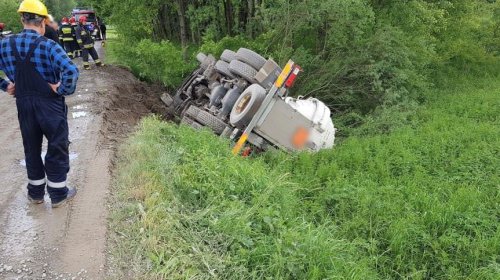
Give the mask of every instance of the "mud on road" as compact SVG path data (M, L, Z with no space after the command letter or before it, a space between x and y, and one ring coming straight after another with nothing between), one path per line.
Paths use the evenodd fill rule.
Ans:
M153 87L139 81L128 70L114 66L107 66L89 71L81 71L77 92L66 99L69 111L71 172L67 175L69 186L76 186L80 192L70 204L59 209L52 209L47 196L43 205L30 205L26 197L26 175L22 142L17 119L17 112L14 99L5 94L0 94L0 180L2 184L0 191L0 279L103 279L106 275L106 248L108 201L111 177L110 169L117 146L133 129L139 119L148 114L166 112L159 98L162 90L158 87Z

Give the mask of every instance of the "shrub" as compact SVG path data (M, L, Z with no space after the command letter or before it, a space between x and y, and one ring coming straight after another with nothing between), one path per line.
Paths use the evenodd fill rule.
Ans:
M122 39L111 43L110 50L119 62L130 67L133 72L140 77L145 80L162 83L166 86L172 88L179 86L185 76L194 68L193 64L185 62L182 57L181 49L170 42L166 41L158 42L154 42L148 39L144 39L135 44L128 41L126 42Z

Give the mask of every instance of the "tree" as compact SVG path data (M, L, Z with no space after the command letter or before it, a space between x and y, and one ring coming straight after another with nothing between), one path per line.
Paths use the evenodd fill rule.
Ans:
M70 15L72 10L72 9L76 7L76 1L74 0L46 0L44 1L49 11L56 20L60 20L62 17L66 17Z
M22 27L19 15L17 14L17 10L19 5L18 1L14 0L0 0L0 22L2 22L6 24L6 30L10 30L14 32L19 32L22 28Z

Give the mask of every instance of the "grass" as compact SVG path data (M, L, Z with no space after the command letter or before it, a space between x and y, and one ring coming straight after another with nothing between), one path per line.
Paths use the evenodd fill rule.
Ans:
M144 119L136 132L121 150L115 189L117 206L111 218L113 258L119 278L148 279L500 279L500 183L498 170L500 166L500 82L498 75L479 79L461 78L454 81L454 85L426 93L426 103L411 116L411 121L383 134L353 134L333 150L312 154L305 153L294 155L270 153L251 159L232 157L228 144L206 131L201 133L163 122L154 117Z

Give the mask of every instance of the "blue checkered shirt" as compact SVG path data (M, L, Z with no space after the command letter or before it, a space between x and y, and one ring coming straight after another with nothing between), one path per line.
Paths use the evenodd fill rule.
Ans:
M56 92L61 95L68 95L73 94L76 88L79 72L77 67L66 54L60 45L50 39L42 40L35 50L32 56L31 61L44 80L52 84L61 83ZM16 59L11 47L10 40L13 36L15 40L17 49L22 59L25 59L31 43L42 35L33 30L26 29L18 34L0 41L0 70L6 74L8 80L0 78L0 88L5 92L11 80L15 84L15 61Z

